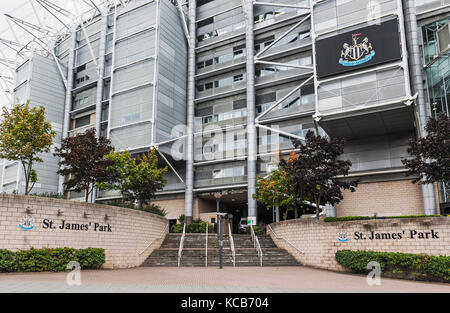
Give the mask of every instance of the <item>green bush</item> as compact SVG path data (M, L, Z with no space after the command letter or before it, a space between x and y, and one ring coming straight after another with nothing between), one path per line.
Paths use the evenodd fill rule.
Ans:
M60 199L65 199L65 198L64 194L56 193L51 193L47 192L45 193L37 193L30 195L32 196L45 198Z
M435 256L411 254L397 253L362 251L352 251L344 250L336 252L336 258L337 262L346 268L358 273L366 274L370 271L366 268L369 263L373 261L380 263L382 274L387 277L409 279L427 281L450 282L450 256Z
M442 215L413 215L409 216L402 216L382 217L376 217L360 216L356 216L336 217L328 217L323 220L326 222L342 222L348 221L369 220L373 220L378 219L376 220L391 219L395 219L416 218L425 218L442 217Z
M158 205L151 204L142 208L137 207L133 204L128 202L124 202L123 200L114 200L116 201L111 201L104 203L107 205L135 210L142 211L158 215L164 217L167 215L167 211L165 209L161 209Z
M73 261L80 263L81 269L99 269L105 262L105 253L104 249L89 248L80 250L68 248L44 249L35 249L33 248L29 250L14 252L7 250L0 250L0 272L60 272L67 271L67 265Z
M193 233L195 234L206 233L206 227L207 223L203 221L195 221L189 225L186 229L186 233ZM177 224L172 227L171 232L174 233L183 233L184 225L185 224ZM209 223L208 230L209 234L214 232L214 226L210 224Z
M184 228L184 224L178 224L173 226L172 227L171 232L174 233L182 233Z

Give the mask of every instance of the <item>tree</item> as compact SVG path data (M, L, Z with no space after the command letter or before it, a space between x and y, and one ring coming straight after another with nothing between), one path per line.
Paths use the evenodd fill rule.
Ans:
M42 106L38 107L30 108L28 100L25 104L18 104L14 105L10 112L5 108L3 108L2 120L0 123L0 158L6 159L12 161L19 161L23 169L25 180L25 195L29 195L38 179L37 173L33 168L35 163L44 162L38 154L50 152L56 132L52 130L52 125L45 119L45 110Z
M301 205L301 201L297 200L291 181L292 179L288 172L283 169L285 168L280 168L270 173L270 174L267 178L259 177L258 176L256 185L257 189L256 200L260 203L265 204L269 208L274 206L277 207L283 207L287 210L283 220L286 220L288 212L294 210L296 211L296 218L298 215L298 209Z
M57 173L66 177L65 185L67 189L79 192L85 191L85 197L87 203L89 201L89 197L96 185L103 182L112 180L117 177L117 173L108 169L113 165L113 161L104 157L114 150L111 141L103 137L97 138L95 129L91 129L82 134L64 139L62 142L61 148L57 148L55 155L62 159L58 164L63 168Z
M419 175L413 183L421 182L423 184L430 184L438 182L450 183L450 118L443 113L437 118L430 118L426 126L427 136L418 140L411 139L408 152L413 158L401 160L408 170L407 176Z
M168 168L158 168L158 159L155 148L137 160L133 158L129 152L112 152L105 158L110 161L112 165L107 168L111 171L118 173L118 177L115 181L110 181L100 184L100 189L119 190L125 200L133 202L138 202L141 209L152 199L157 191L163 189L167 181L164 176L168 172Z
M335 206L343 200L343 190L349 190L354 193L359 182L339 179L339 175L343 177L347 176L352 165L350 161L339 160L338 157L344 153L345 140L334 138L329 140L327 137L316 135L310 130L306 136L306 140L305 144L297 140L293 141L295 148L300 151L297 156L289 161L282 160L280 165L291 177L291 182L295 195L299 199L310 199L315 202L316 208L317 218L320 218L320 204L328 204Z

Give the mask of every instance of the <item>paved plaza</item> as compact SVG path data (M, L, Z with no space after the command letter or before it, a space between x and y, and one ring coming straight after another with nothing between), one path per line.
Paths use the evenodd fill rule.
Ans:
M67 273L35 273L13 274L0 274L0 292L29 292L112 293L313 293L336 292L419 292L450 292L450 285L446 284L418 282L388 279L382 279L381 286L368 286L365 276L338 273L302 267L274 268L255 268L226 268L222 270L214 268L142 268L119 270L83 271L81 275L81 286L68 286L66 282Z

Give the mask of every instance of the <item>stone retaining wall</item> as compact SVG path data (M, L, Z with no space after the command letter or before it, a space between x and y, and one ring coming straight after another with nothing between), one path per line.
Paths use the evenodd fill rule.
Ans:
M106 252L106 263L103 268L127 268L140 266L152 252L160 247L169 230L167 219L150 213L103 205L53 199L1 194L0 199L0 248L14 251L35 248L52 248L65 247L81 249L90 247L95 248L103 248ZM32 218L32 224L23 223L28 217Z
M338 250L358 250L382 252L396 252L418 254L441 255L450 256L450 223L448 217L437 217L439 218L394 219L363 221L356 221L327 223L310 218L282 222L271 225L274 233L269 228L268 232L279 247L287 250L300 262L304 265L319 268L338 271L347 271L335 260L335 255Z

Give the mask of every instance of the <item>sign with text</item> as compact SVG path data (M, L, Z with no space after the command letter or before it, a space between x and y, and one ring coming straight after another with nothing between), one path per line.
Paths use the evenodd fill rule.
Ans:
M381 232L371 231L367 233L359 232L355 232L353 235L353 240L358 241L367 241L390 240L399 240L408 239L412 240L419 239L417 240L432 239L440 239L440 233L434 230L424 231L417 230L411 229L413 230L405 230L398 232ZM342 243L347 242L351 240L347 232L343 231L338 235L338 241Z
M54 221L50 219L44 219L42 222L42 229L47 230L72 231L88 232L89 231L108 233L112 233L113 231L111 224L106 224L94 222L78 223L70 222L65 220L61 220L60 223ZM28 215L21 219L19 226L23 230L31 230L35 229L34 220Z
M317 68L317 74L319 78L345 73L351 71L402 59L401 43L398 20L394 19L375 25L362 28L317 41L316 44Z

